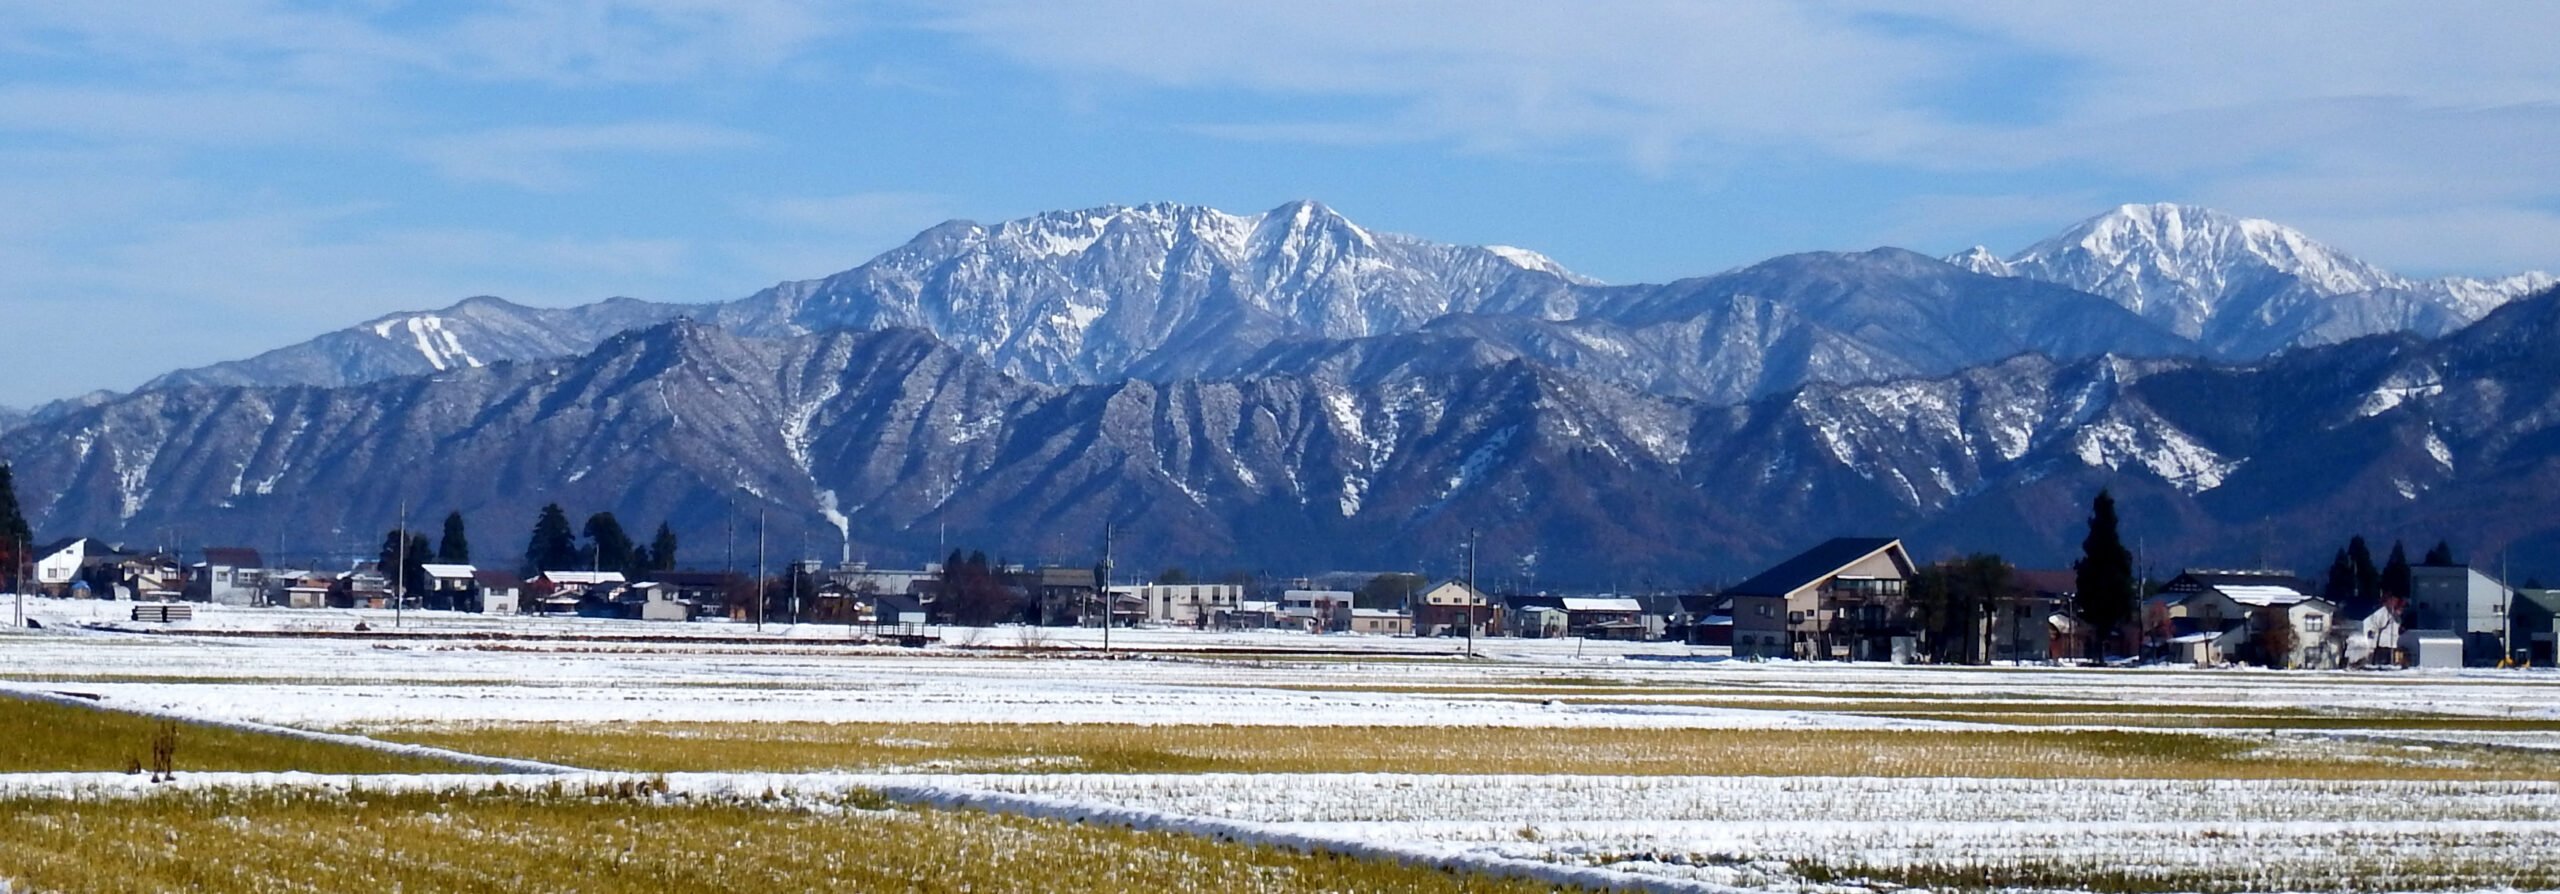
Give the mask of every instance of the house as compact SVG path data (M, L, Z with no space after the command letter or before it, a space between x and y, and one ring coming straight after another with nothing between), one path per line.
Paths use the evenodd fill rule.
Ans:
M2516 597L2511 606L2512 648L2517 660L2536 667L2551 667L2560 657L2554 651L2560 651L2560 590L2533 588L2516 590Z
M1732 599L1734 652L1737 657L1794 657L1810 659L1884 660L1895 654L1895 639L1913 636L1899 617L1907 583L1916 567L1897 538L1833 538L1724 591Z
M694 605L698 614L725 614L742 620L753 616L753 588L746 575L731 571L697 571L663 570L649 572L644 576L649 581L668 584L676 588L678 596ZM829 584L841 583L841 578L825 578ZM879 592L907 592L903 590L883 590ZM853 587L859 592L859 584Z
M2180 617L2173 620L2165 642L2165 657L2172 661L2202 667L2220 666L2228 663L2245 648L2248 642L2248 626L2245 621Z
M1284 591L1279 602L1280 623L1319 633L1342 632L1350 629L1355 594L1351 591L1341 590L1290 589Z
M2040 661L2080 657L2086 653L2086 644L2071 642L2082 627L2075 614L2077 575L2073 570L2013 569L2010 574L2010 590L1993 605L1986 633L1991 647L1986 653L1993 661Z
M1425 590L1412 605L1417 636L1487 635L1502 628L1502 611L1491 598L1462 582L1452 580Z
M118 564L127 555L100 541L85 537L75 537L36 548L35 577L39 593L62 598L71 595L76 584L87 582L91 591L98 595L112 594L112 590L101 590L90 579L95 577L97 568Z
M2514 599L2514 589L2471 566L2418 566L2410 568L2411 590L2403 616L2404 646L2423 638L2452 638L2461 640L2461 666L2493 666L2508 657L2506 646L2509 630L2509 611ZM2420 666L2429 666L2421 656Z
M1032 570L1016 570L1003 575L1006 583L1021 589L1036 607L1041 624L1082 626L1089 616L1098 616L1101 610L1099 602L1100 581L1095 569L1048 566Z
M602 584L612 585L617 587L627 584L627 578L621 572L565 571L542 571L529 584L531 590L537 594L547 596L567 591L575 595L582 595L587 588Z
M185 567L179 557L165 553L154 552L127 556L120 561L113 573L118 579L107 594L119 599L156 602L175 602L183 598L185 586Z
M320 608L328 606L330 589L337 579L335 575L320 571L280 570L267 574L267 591L265 598L267 604L292 608Z
M1566 614L1568 635L1601 639L1639 640L1651 638L1659 633L1658 620L1652 625L1646 623L1643 603L1634 597L1560 597L1559 606Z
M448 564L428 563L421 566L426 579L426 590L421 599L421 607L433 610L462 610L478 604L476 569L469 564Z
M1631 597L1639 604L1638 622L1645 627L1645 639L1654 640L1683 636L1687 627L1696 619L1689 611L1687 602L1681 596L1672 594L1645 594Z
M185 591L187 600L227 605L250 606L259 604L265 587L262 558L256 549L243 547L206 547L201 550L202 560L190 566Z
M875 569L865 562L852 562L819 574L824 581L841 586L849 592L864 594L914 594L931 592L938 588L941 572L939 564L930 564L920 569Z
M1242 600L1236 609L1226 614L1221 625L1225 630L1266 630L1278 628L1282 622L1278 601L1270 600Z
M2174 626L2182 618L2187 622L2171 631L2174 659L2207 665L2252 660L2280 667L2335 667L2342 663L2347 632L2339 627L2340 606L2312 594L2309 582L2282 570L2189 570L2164 585L2154 599ZM2291 628L2291 647L2280 655L2258 654L2275 622ZM2196 649L2206 647L2221 650L2207 661L2196 661ZM2207 639L2196 638L2205 632L2213 635Z
M626 616L648 621L690 621L693 616L693 603L682 598L677 586L661 582L644 582L626 587L618 598L631 612Z
M2361 617L2341 614L2341 626L2347 628L2347 635L2341 646L2342 664L2358 667L2399 664L2402 659L2403 632L2400 623L2400 609L2391 605L2379 604Z
M390 608L389 581L369 563L361 563L355 568L339 576L331 583L327 598L327 605L338 608Z
M874 635L884 638L910 638L923 636L928 619L927 610L918 596L904 593L882 593L877 596L873 614Z
M1379 609L1353 608L1351 612L1350 629L1352 633L1404 636L1412 632L1411 618L1402 612Z
M1111 587L1116 599L1135 600L1144 621L1154 624L1182 627L1204 628L1212 626L1225 626L1217 620L1223 614L1234 611L1243 602L1243 586L1234 584L1151 584Z
M1734 645L1734 622L1731 598L1720 594L1689 594L1676 597L1680 602L1687 621L1676 629L1679 636L1686 644L1730 647Z
M474 570L473 583L478 595L478 608L482 614L516 616L524 610L523 599L526 587L522 580L513 573L499 570Z

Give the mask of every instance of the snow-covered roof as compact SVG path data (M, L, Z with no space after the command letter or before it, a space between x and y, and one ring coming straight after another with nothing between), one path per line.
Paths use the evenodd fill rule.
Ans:
M428 563L421 566L425 573L434 578L468 578L473 576L476 569L472 566L467 564L450 564Z
M541 576L556 585L590 585L602 583L622 583L627 580L621 572L615 572L544 571Z
M1404 613L1392 610L1361 608L1353 608L1353 617L1364 618L1398 618L1403 617Z
M1588 597L1562 597L1562 606L1566 611L1593 612L1639 612L1643 610L1640 601L1632 598Z
M2254 585L2224 584L2214 589L2236 602L2256 606L2290 605L2314 598L2289 587L2270 585Z

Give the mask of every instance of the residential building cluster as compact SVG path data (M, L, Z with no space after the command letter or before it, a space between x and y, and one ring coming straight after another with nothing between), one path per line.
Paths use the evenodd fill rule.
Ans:
M1729 648L1735 657L1811 660L2013 662L2077 661L2099 654L2107 636L2120 636L2140 658L2204 666L2251 663L2280 667L2549 665L2560 637L2560 591L2512 588L2479 568L2455 565L2413 567L2406 592L2351 606L2324 599L2311 581L2281 570L2193 568L2144 593L2128 629L2102 633L2081 619L2073 571L2000 568L1998 586L1954 615L1926 605L1920 582L1929 572L1894 538L1836 538L1719 591L1684 594L1491 594L1459 581L1409 581L1402 591L1361 596L1368 575L1350 574L1259 584L1182 581L1106 585L1093 568L1008 566L988 570L994 621L1050 625L1255 630L1421 637L1574 637L1609 640L1676 640ZM34 580L40 593L65 597L291 608L402 608L663 621L725 620L839 624L903 630L959 622L961 597L941 564L902 570L801 560L759 587L749 574L711 571L546 571L531 577L464 564L427 563L403 600L374 562L339 569L269 567L255 548L207 547L188 554L122 550L90 538L71 538L35 551Z

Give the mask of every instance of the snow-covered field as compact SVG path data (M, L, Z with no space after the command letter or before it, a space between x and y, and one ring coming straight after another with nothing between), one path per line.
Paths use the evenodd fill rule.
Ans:
M2560 748L2560 675L2548 671L2306 672L1893 667L1741 662L1678 644L1479 640L1476 659L1457 657L1451 640L1119 630L1105 659L1097 631L951 630L931 649L846 645L843 627L770 628L409 613L393 631L388 613L201 608L199 619L154 633L100 631L129 605L33 600L43 631L0 633L0 687L91 695L104 704L206 718L334 729L400 723L732 721L1451 727L1521 727L2056 730L1984 719L2004 711L2068 713L2067 730L2132 728L2164 715L2296 716L2373 723L2318 735ZM1116 810L1278 841L1329 841L1387 852L1594 866L1716 885L1819 891L1861 875L1926 885L2107 877L2178 889L2456 889L2503 865L2522 878L2560 878L2560 782L2424 782L2399 779L2378 763L2371 780L2141 780L1696 776L1663 777L1297 774L891 776L679 774L685 786L890 787L937 803L983 796L997 809L1105 817ZM130 785L113 777L0 774L0 793L79 792ZM359 621L390 636L320 638L272 634L352 630ZM2266 738L2266 729L2197 733ZM267 776L266 784L321 784Z

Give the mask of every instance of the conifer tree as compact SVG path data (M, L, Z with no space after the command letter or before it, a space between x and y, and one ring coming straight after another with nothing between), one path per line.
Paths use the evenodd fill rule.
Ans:
M2107 490L2102 489L2093 501L2088 533L2083 543L2083 557L2075 564L2077 593L2082 616L2100 639L2097 650L2103 655L2106 643L2134 619L2135 599L2131 552L2122 544L2114 501Z
M24 518L15 492L13 471L9 464L0 463L0 563L0 580L6 580L9 591L18 591L24 583L18 579L23 573L23 566L29 559L28 553L33 547L31 530Z
M663 520L655 533L652 543L647 549L648 569L658 571L668 571L676 568L676 555L678 547L678 541L669 524Z
M2422 562L2424 566L2441 567L2452 567L2458 564L2447 541L2440 540L2436 545L2427 552Z
M2379 592L2386 596L2395 596L2405 598L2411 594L2411 569L2402 543L2395 540L2388 561L2379 578Z
M610 511L593 514L585 524L583 533L588 542L586 548L589 558L589 567L596 571L629 572L639 570L632 566L636 546Z
M2358 606L2370 606L2378 603L2380 598L2379 574L2366 541L2360 534L2352 537L2348 547L2348 552L2357 583L2356 598Z
M458 511L452 511L444 521L441 539L435 554L436 562L443 564L470 564L470 550L463 517Z
M395 598L403 600L416 596L427 587L424 566L433 560L432 545L424 534L395 528L386 533L378 558L377 567L394 590Z
M529 578L547 570L583 570L575 537L563 508L553 502L542 509L527 545L523 575Z
M2323 581L2322 597L2334 604L2341 606L2351 605L2355 599L2356 581L2355 568L2345 549L2341 548L2336 553Z

